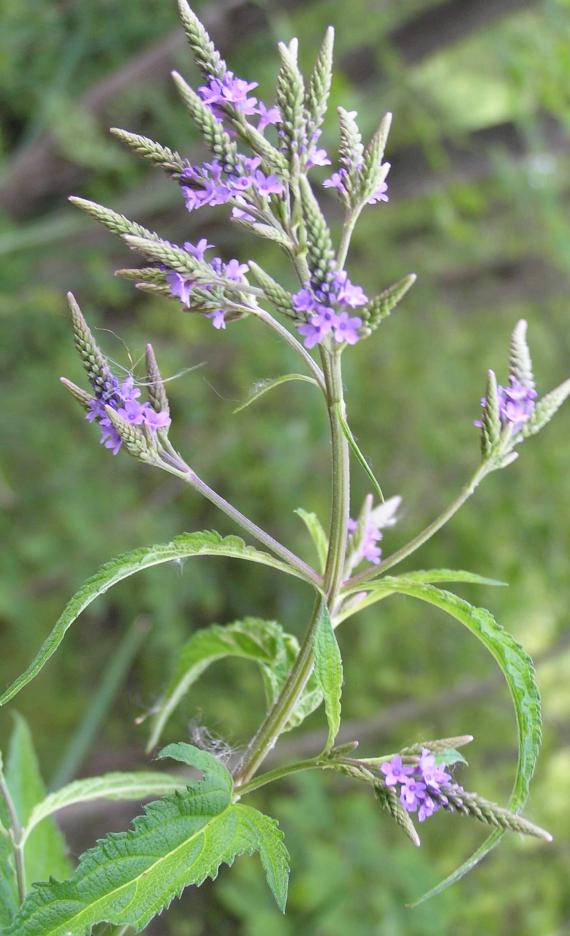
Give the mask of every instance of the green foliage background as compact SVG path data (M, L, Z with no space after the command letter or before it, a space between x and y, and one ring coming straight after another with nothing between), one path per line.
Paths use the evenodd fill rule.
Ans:
M56 380L61 373L80 383L62 293L72 288L112 359L140 373L145 341L152 339L169 386L178 446L207 482L301 553L308 548L297 505L327 517L327 447L324 415L312 387L288 384L237 416L231 413L254 381L293 369L289 351L248 321L220 333L113 278L112 271L128 262L127 250L64 201L69 192L102 201L173 238L206 236L228 256L254 257L276 274L287 275L277 250L248 240L227 224L223 210L187 216L176 186L123 151L104 129L113 124L150 135L186 154L198 144L167 77L171 63L196 80L182 42L143 77L134 66L177 27L175 3L147 2L95 0L56 4L41 0L2 0L0 62L3 122L0 137L0 364L3 404L0 416L0 568L1 684L6 684L25 666L73 591L103 560L130 548L206 527L234 533L227 521L177 483L105 451ZM390 145L394 194L389 205L369 210L355 236L350 274L371 295L412 270L420 279L395 317L346 356L346 385L352 427L388 494L404 496L403 521L385 536L388 551L406 540L452 497L479 457L474 419L488 366L504 376L508 335L516 319L526 317L540 390L548 390L570 374L568 207L570 132L570 4L565 0L524 3L407 66L398 51L397 30L437 5L426 0L322 2L250 4L232 22L228 55L237 73L260 81L262 97L269 100L277 65L272 41L299 35L306 66L327 24L336 25L339 61L333 101L357 109L368 132L386 109L396 115ZM485 834L477 825L440 815L424 828L422 849L416 852L363 791L327 778L304 777L256 799L282 823L294 862L288 917L279 917L256 864L241 859L215 886L192 892L147 932L168 936L223 934L291 936L420 936L445 933L550 936L570 932L568 772L570 768L568 664L570 408L540 437L527 442L518 463L487 481L461 515L418 555L416 565L466 568L509 581L510 589L464 593L489 607L537 659L545 710L545 745L527 815L555 833L553 846L509 837L478 871L451 891L415 911L403 908L461 860ZM133 721L151 707L173 667L181 642L196 627L249 615L274 618L301 635L311 600L302 584L260 567L207 560L154 570L120 586L80 619L62 651L16 703L32 726L48 782L69 754L109 662L133 621L144 618L149 630L77 770L81 774L144 766L145 725ZM514 766L514 731L507 696L483 650L435 612L396 597L350 622L340 633L345 669L344 712L370 755L427 737L473 733L468 786L498 801L506 799ZM259 716L263 693L258 675L238 660L213 667L170 725L169 739L186 739L192 717L237 746L245 743ZM104 810L66 826L75 854L109 828L125 827L130 815ZM114 90L97 116L89 108L109 80ZM367 486L356 471L354 510ZM334 107L324 142L334 149ZM322 727L322 712L307 722L307 732ZM0 723L3 738L12 727L9 710ZM219 17L213 1L197 11ZM453 4L460 25L467 2ZM295 733L282 746L304 743Z

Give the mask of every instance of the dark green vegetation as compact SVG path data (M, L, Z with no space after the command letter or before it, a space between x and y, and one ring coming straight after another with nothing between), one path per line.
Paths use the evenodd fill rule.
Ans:
M109 3L4 2L0 73L5 99L0 230L3 400L0 462L2 686L24 668L79 583L108 557L148 542L166 542L179 532L214 527L233 534L231 526L181 486L104 450L56 381L61 373L81 381L63 301L63 290L73 288L110 358L137 371L147 338L155 343L172 402L177 446L207 481L299 551L306 541L296 506L327 516L323 414L310 386L289 384L233 417L254 381L292 370L290 355L250 321L222 333L111 277L132 259L116 240L65 204L70 191L103 202L174 238L206 236L229 256L261 258L279 273L280 254L229 229L222 209L188 216L176 186L126 153L104 130L111 125L129 127L189 154L198 144L167 77L170 66L191 73L173 3ZM337 27L337 97L360 112L364 129L371 132L383 110L393 110L391 203L366 213L351 251L351 274L371 295L412 270L420 279L393 319L346 357L348 405L353 428L388 494L404 496L404 520L385 536L389 552L415 532L454 495L479 458L473 423L488 367L501 368L511 327L525 316L542 391L568 375L568 155L570 6L565 2L333 3L237 5L230 16L211 2L209 26L238 73L272 85L276 66L271 42L298 34L308 55L330 21ZM526 815L555 832L553 846L509 838L471 878L415 912L402 908L455 866L485 835L476 825L439 815L423 831L423 847L416 852L367 795L350 785L308 776L272 795L271 809L285 831L295 867L286 919L273 908L258 865L238 861L215 890L190 891L170 916L147 929L158 936L206 933L413 936L459 932L543 936L566 931L570 914L567 892L568 790L568 608L570 413L563 411L550 429L526 444L519 463L489 478L462 514L415 558L415 566L468 568L509 581L513 589L485 591L469 585L469 598L482 603L536 656L545 710L545 748ZM276 619L300 635L309 611L304 587L269 570L206 557L193 565L150 570L102 599L81 618L63 650L16 702L33 727L48 782L57 775L144 767L147 726L132 723L154 703L189 631L251 614ZM507 695L486 654L434 609L396 598L348 623L339 636L345 652L345 712L370 755L427 737L473 733L469 784L488 797L505 801L514 769L513 726ZM191 716L239 746L254 728L263 693L258 675L236 660L214 666L169 726L168 739L186 737ZM62 817L78 851L108 829L126 827L129 814L107 808ZM80 734L105 666L113 660L118 690L82 753ZM309 755L320 741L292 733L281 746ZM2 714L3 738L10 731L10 713ZM323 729L322 712L306 730ZM136 622L148 629L141 648ZM334 147L333 123L324 144Z

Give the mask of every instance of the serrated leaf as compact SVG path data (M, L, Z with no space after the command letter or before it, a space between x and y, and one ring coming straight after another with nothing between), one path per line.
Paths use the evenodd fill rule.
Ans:
M241 412L268 392L277 387L285 383L293 381L299 381L311 383L318 387L319 386L316 380L305 375L292 373L257 382L247 400L233 411L234 414Z
M255 618L247 618L227 625L214 625L196 631L181 649L175 671L153 715L151 731L147 749L153 749L158 742L167 721L183 697L204 671L215 662L227 657L237 657L257 662L261 667L265 684L272 684L274 670L284 669L287 676L298 651L298 644L295 637L285 634L279 623ZM275 692L271 691L268 696L270 705L275 699ZM290 654L289 649L290 641L292 649Z
M0 933L4 933L4 927L11 923L19 905L19 900L12 845L5 826L0 831Z
M341 702L343 675L342 661L340 651L328 610L323 601L315 634L314 647L315 665L314 669L317 684L323 694L328 725L328 737L324 751L329 751L332 747L339 730L341 717Z
M478 638L494 657L502 671L512 697L517 724L519 752L516 775L508 806L510 812L519 813L526 801L541 742L541 722L540 695L536 684L532 660L514 638L497 622L489 611L474 606L453 594L430 585L400 585L399 592L436 606L461 622ZM478 864L495 846L504 833L501 829L491 834L469 859L443 881L415 903L420 903L439 893L457 881Z
M268 882L281 909L285 906L289 858L277 823L251 807L231 802L232 788L231 774L212 755L186 744L170 745L162 754L180 759L202 771L205 778L186 789L150 804L127 832L110 834L81 856L79 866L70 881L36 884L5 936L86 936L95 924L104 922L119 926L128 926L138 933L191 884L200 885L207 878L215 878L222 863L231 864L237 855L259 852Z
M9 745L5 774L5 778L21 825L25 826L37 804L44 800L46 792L30 730L26 722L20 715L15 715L15 724ZM65 876L70 872L71 867L67 857L67 849L63 835L53 820L49 820L40 828L36 829L28 839L24 852L24 862L27 885L39 880L46 880L51 875Z
M147 568L169 562L176 562L196 556L222 556L253 561L301 578L298 572L283 562L266 553L246 544L239 536L222 537L215 531L180 534L170 543L135 549L103 565L76 593L69 602L31 664L8 688L0 697L0 706L12 698L38 674L60 645L67 631L82 611L99 596L124 579Z
M317 515L313 512L309 512L301 508L297 508L294 512L299 516L305 525L315 546L319 560L319 568L323 572L326 564L328 550L328 537Z
M185 789L187 784L184 779L155 771L128 772L114 772L95 777L85 778L71 782L47 796L34 807L24 829L24 839L47 817L69 806L101 799L117 801L142 800L154 796L159 796Z

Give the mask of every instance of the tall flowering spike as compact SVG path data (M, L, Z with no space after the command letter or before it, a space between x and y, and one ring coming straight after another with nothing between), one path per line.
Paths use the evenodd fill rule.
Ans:
M340 178L336 187L343 200L350 201L359 177L360 170L362 166L364 149L361 134L356 121L356 111L346 111L343 107L337 107L339 122L339 163L340 169L339 174Z
M473 735L465 735L463 736L456 736L448 738L425 741L403 748L400 753L403 755L421 755L424 750L428 750L433 753L436 754L459 748L473 741Z
M366 328L369 334L376 330L379 326L392 312L415 282L417 278L415 274L409 274L385 290L372 300L359 311L361 315Z
M68 293L68 301L71 314L74 342L91 385L97 396L104 396L113 392L115 381L107 362L106 358L100 350L72 293Z
M302 214L307 236L307 254L312 277L317 286L329 279L334 261L334 255L330 231L308 180L300 176L299 186Z
M500 413L498 387L496 377L493 371L489 369L486 388L486 394L482 401L483 407L483 415L480 421L481 435L481 450L483 458L487 459L494 455L500 442L502 426Z
M137 154L170 174L173 178L178 178L187 167L187 162L175 151L158 143L147 137L117 128L111 128L110 132Z
M158 413L164 413L169 417L170 412L168 399L154 351L150 342L146 347L146 366L148 399L153 409Z
M221 162L223 170L227 172L232 172L236 169L237 161L237 149L235 144L220 122L211 110L200 97L186 82L178 72L173 71L172 76L180 95L196 125L200 131L207 145L216 158Z
M104 225L113 233L120 235L129 234L135 236L158 240L158 235L139 224L112 210L89 200L74 196L70 196L69 201L82 210Z
M281 66L277 81L277 103L281 116L279 131L283 151L286 155L290 165L294 165L298 160L302 148L305 144L305 135L306 131L304 106L305 92L303 78L297 64L296 57L296 46L279 43L278 48L281 59Z
M396 823L404 832L413 844L417 847L421 844L420 839L408 812L401 803L397 793L391 788L380 785L375 785L374 790L377 799L384 810L386 810Z
M120 278L141 283L161 286L165 284L167 272L156 267L144 267L142 268L129 268L116 270L114 275Z
M253 261L249 261L249 266L251 273L259 285L263 290L266 296L279 312L291 318L295 318L295 314L292 302L292 295L286 290L267 273Z
M476 793L464 791L462 787L454 784L441 788L446 802L444 807L450 811L456 811L466 816L472 817L483 823L507 830L524 834L542 839L548 842L552 842L552 835L545 830L532 823L520 816L482 797Z
M392 114L388 112L382 120L379 127L364 152L357 196L359 202L366 203L378 193L378 191L385 182L386 175L390 167L388 163L382 163L382 161L391 124Z
M125 235L124 240L133 250L137 250L153 260L163 263L170 268L189 277L194 277L196 281L203 281L207 282L213 278L212 271L208 264L201 262L183 249L165 241L142 238Z
M66 378L61 377L60 382L80 404L85 410L89 409L95 397L82 389Z
M531 357L526 337L527 327L527 322L521 319L516 325L511 335L509 351L509 375L525 387L534 390L535 386Z
M310 77L306 96L307 126L307 131L309 138L321 127L327 108L331 85L334 41L334 27L328 26L319 53Z
M538 401L532 414L529 419L525 422L521 432L523 438L529 437L539 432L552 418L565 401L570 395L570 378L556 388L547 394Z
M222 78L226 70L226 65L220 54L216 49L205 28L201 22L192 11L186 0L178 0L180 18L196 64L206 79L213 77Z

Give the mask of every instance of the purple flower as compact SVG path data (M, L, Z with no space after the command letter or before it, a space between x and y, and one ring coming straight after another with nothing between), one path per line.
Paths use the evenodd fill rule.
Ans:
M218 330L226 328L225 313L223 309L218 309L214 311L206 314L206 318L210 319L214 328Z
M332 174L329 178L323 181L323 187L328 188L334 188L342 195L346 194L345 181L347 177L347 173L345 169L340 169Z
M415 812L426 795L426 787L424 783L411 777L406 777L403 781L400 793L400 800L408 812Z
M206 249L212 249L214 245L208 243L207 238L201 238L195 245L189 242L184 242L184 249L200 261L204 261Z
M323 329L323 327L316 317L313 317L310 322L302 325L298 327L298 331L304 338L304 345L307 349L311 349L322 341L330 329Z
M435 812L441 808L441 803L435 801L427 794L424 799L420 802L418 810L418 820L423 823L428 818L432 816Z
M259 101L257 111L260 117L257 127L258 130L262 132L268 125L275 125L281 121L281 114L279 109L276 105L269 108L261 101Z
M392 759L381 765L381 772L384 774L386 786L393 786L399 783L404 783L413 772L414 768L410 766L404 766L400 755L395 755Z
M330 165L331 161L325 149L323 148L319 148L313 144L308 149L306 160L306 168L309 169L315 166L323 166Z
M283 184L277 176L272 174L267 176L259 170L257 170L252 180L254 186L261 196L268 196L272 194L282 194L284 190Z
M248 97L249 92L258 86L256 82L250 82L234 76L233 72L227 71L222 78L211 78L208 84L198 88L198 93L219 119L223 116L223 106L229 104L242 113L248 115L257 113L257 99Z
M190 294L193 284L192 280L175 271L172 271L167 274L166 279L172 293L175 297L179 298L182 303L188 307L190 304Z
M116 456L122 445L122 440L118 432L113 425L105 409L105 404L118 412L120 416L132 425L145 425L153 431L162 428L166 428L170 423L170 417L166 411L156 412L149 403L140 403L141 390L135 385L133 377L129 376L121 383L114 377L114 390L112 395L106 394L106 398L96 398L90 402L86 417L90 421L96 421L101 428L101 437L100 442Z
M339 343L345 342L350 345L357 343L360 337L359 330L362 324L362 320L358 317L350 317L347 312L341 312L337 317L334 327L334 338Z
M314 312L318 307L318 303L311 289L307 288L303 288L293 295L292 299L294 308L299 312Z
M431 791L438 792L440 785L449 784L452 779L450 774L445 771L442 767L436 764L435 756L425 748L419 758L418 769L421 774L426 785Z
M513 434L517 435L535 410L537 391L523 384L511 375L509 379L509 386L498 386L497 390L499 413L500 420L503 426L512 426ZM482 409L486 409L487 401L484 396L481 400ZM476 426L481 427L483 422L479 419L474 422Z
M247 263L241 263L236 259L232 259L223 265L223 274L228 279L235 282L244 282L245 278L244 274L250 269Z

